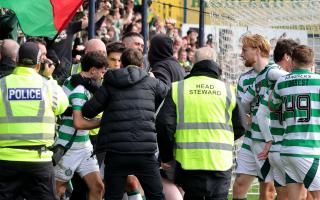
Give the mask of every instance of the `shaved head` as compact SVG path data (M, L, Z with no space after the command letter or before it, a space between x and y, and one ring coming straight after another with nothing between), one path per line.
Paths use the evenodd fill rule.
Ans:
M1 52L1 57L6 57L10 58L14 61L16 61L17 56L19 48L19 44L15 41L11 39L6 39L4 40L3 41L2 48L0 54Z
M85 45L85 53L93 52L98 51L100 51L106 53L106 47L104 43L103 44L102 40L98 39L90 39Z

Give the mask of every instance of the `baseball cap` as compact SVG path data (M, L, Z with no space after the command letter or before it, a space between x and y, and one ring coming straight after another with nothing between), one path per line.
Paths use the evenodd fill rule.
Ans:
M31 65L35 65L39 63L40 63L40 59L41 53L39 48L37 44L33 42L26 42L20 46L18 56L18 63L21 64L29 66Z

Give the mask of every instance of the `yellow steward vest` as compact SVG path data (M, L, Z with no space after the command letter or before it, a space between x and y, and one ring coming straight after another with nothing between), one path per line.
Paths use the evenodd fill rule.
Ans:
M232 164L232 152L234 137L231 118L232 112L236 105L235 88L219 80L204 76L195 76L172 84L172 97L176 106L177 120L177 126L175 136L176 145L175 148L175 158L181 165L184 170L200 170L225 171L231 168Z

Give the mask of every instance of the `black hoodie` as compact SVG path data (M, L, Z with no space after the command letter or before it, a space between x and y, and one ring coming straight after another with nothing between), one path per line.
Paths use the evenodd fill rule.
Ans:
M143 69L134 66L131 66L116 70L110 70L105 74L103 86L95 93L94 97L85 104L82 110L83 116L88 118L92 118L102 111L104 112L101 121L101 125L98 137L98 140L95 152L110 152L124 154L144 154L148 153L152 154L156 152L157 146L155 127L155 111L163 99L166 93L166 86L160 81L149 76Z
M148 54L148 59L150 64L151 70L155 76L157 78L164 82L167 86L171 86L171 83L177 81L182 80L184 77L184 71L180 64L179 63L173 56L173 42L168 36L161 34L154 36L150 42L150 48Z

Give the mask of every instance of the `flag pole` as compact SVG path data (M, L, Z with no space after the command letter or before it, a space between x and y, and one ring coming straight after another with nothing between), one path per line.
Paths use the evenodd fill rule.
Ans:
M95 0L90 0L89 3L89 14L88 21L89 19L88 32L88 39L91 39L95 37Z
M144 54L146 54L148 49L149 32L148 21L147 22L148 18L148 5L147 0L142 0L142 10L143 8L142 15L142 31L144 39Z
M204 43L204 18L205 4L205 0L200 0L200 4L199 21L199 39L198 44L199 48L202 47L203 47Z

